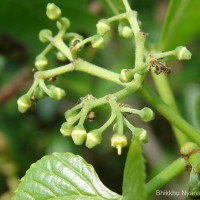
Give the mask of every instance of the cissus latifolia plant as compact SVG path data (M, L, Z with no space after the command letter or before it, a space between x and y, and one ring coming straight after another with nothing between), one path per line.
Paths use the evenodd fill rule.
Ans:
M104 186L99 179L92 166L88 164L79 156L68 153L56 153L44 157L31 166L24 177L22 178L18 188L13 196L12 200L33 199L40 200L44 199L59 200L57 199L84 200L102 199L144 200L184 170L187 165L191 172L190 175L189 188L186 199L190 199L197 198L200 194L199 175L200 171L199 156L199 151L200 137L194 128L185 121L148 88L144 85L147 76L152 73L155 79L163 74L168 75L172 70L166 65L165 59L170 56L174 56L179 60L190 60L191 54L187 47L179 46L173 50L165 52L161 52L154 49L150 50L145 47L145 43L147 34L140 27L136 11L132 10L127 0L122 0L125 12L117 13L113 16L109 18L99 20L96 26L97 30L95 35L85 38L81 35L77 33L69 32L70 20L62 15L61 9L53 3L48 4L46 13L48 18L56 23L58 31L56 35L53 35L52 31L47 29L40 31L39 38L41 42L47 44L43 51L36 57L35 66L37 70L34 74L34 81L27 93L20 97L17 101L19 112L24 113L38 100L47 97L57 101L65 97L66 92L52 83L49 84L48 80L69 72L73 72L80 71L112 82L123 87L117 92L96 99L91 93L80 99L80 103L65 112L65 117L66 121L61 126L60 131L64 137L71 137L76 145L84 145L91 149L101 144L103 134L108 127L112 126L113 130L113 134L110 139L112 147L116 148L119 156L122 152L122 148L128 145L127 137L125 133L125 129L130 129L132 136L124 172L123 191L121 195L116 194ZM122 103L122 99L134 93L139 93L175 127L183 132L182 138L181 157L168 166L154 178L145 184L145 161L142 149L142 145L148 142L148 134L146 130L132 123L126 118L126 114L131 114L138 115L142 121L148 122L154 119L154 113L151 108L136 109L129 105ZM135 55L132 66L128 66L117 73L88 62L79 56L79 52L84 50L84 46L89 42L93 48L104 49L105 37L111 29L113 23L118 24L118 32L120 37L132 39L135 50ZM84 124L88 116L92 115L94 109L105 105L110 105L110 115L103 125L89 130L85 128ZM54 51L58 60L63 61L68 61L68 64L47 70L48 64L47 55L50 51Z

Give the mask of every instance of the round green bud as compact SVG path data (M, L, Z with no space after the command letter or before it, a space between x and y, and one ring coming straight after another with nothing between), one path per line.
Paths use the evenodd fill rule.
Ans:
M64 122L61 127L60 129L60 133L61 132L63 136L70 136L72 132L73 128L73 126L67 122Z
M118 28L119 35L124 38L129 38L133 36L133 32L131 28L128 24L128 22L127 22L123 20L124 21L120 21Z
M49 19L52 20L56 20L61 16L61 12L60 8L53 3L48 3L47 5L47 9L46 13Z
M149 108L146 107L144 108L140 111L140 115L139 113L141 119L143 120L141 121L148 122L154 119L155 117L154 112Z
M76 145L82 145L84 142L87 136L87 133L84 127L79 125L77 125L72 131L71 135L73 140Z
M191 53L186 47L180 46L175 49L175 54L179 60L187 60L191 59L192 54Z
M44 43L47 42L49 42L52 37L52 32L50 30L46 29L42 30L39 32L39 40Z
M147 131L142 128L136 128L134 133L133 133L139 140L140 141L143 143L147 143L148 142L148 138Z
M122 148L126 146L127 144L127 137L125 135L119 134L114 134L111 139L111 146L117 148L118 154L119 155L121 155L122 151Z
M40 87L36 87L38 88L35 88L33 95L36 99L41 99L45 97L46 95L46 94Z
M53 85L48 85L47 87L49 88L50 92L50 96L52 99L57 101L61 99L65 96L66 96L66 94L64 90L60 88Z
M101 143L102 139L101 133L102 134L99 130L92 130L94 131L90 131L87 135L86 142L86 147L88 147L90 149Z
M97 28L97 34L103 36L108 32L110 31L110 26L108 22L106 22L108 21L103 19L99 21L96 26Z
M99 48L100 49L104 47L104 40L102 36L100 35L96 35L92 37L92 39L91 43L93 48Z
M65 119L69 122L73 121L74 117L78 114L77 111L71 110L67 110L69 111L66 111L64 115L65 115Z
M190 142L189 142L185 143L185 144L181 146L180 151L181 155L190 155L194 150L198 149L198 145L196 143Z
M59 22L58 20L56 24L58 29L62 29L64 27L66 29L68 29L69 28L71 24L69 19L65 17L61 17L63 18L60 18Z
M119 74L119 79L120 81L125 83L130 82L133 80L133 76L130 71L129 69L122 69L120 75Z
M28 110L31 106L32 105L31 100L29 95L26 94L22 96L17 100L18 108L19 112L24 113Z
M35 60L35 65L38 70L44 70L47 65L48 65L48 61L46 57L41 55L38 55Z
M66 61L67 59L67 57L60 51L59 50L56 54L56 58L61 61Z

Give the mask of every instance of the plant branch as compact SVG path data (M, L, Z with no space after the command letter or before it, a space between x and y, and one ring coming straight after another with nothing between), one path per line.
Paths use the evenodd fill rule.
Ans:
M160 113L174 126L180 130L182 132L189 138L193 141L200 145L200 133L198 132L188 123L181 117L172 109L166 104L152 91L148 88L144 86L141 88L140 88L139 92L144 98L147 102L148 102Z
M147 195L148 197L152 195L155 191L161 188L166 184L172 179L176 176L180 174L180 173L184 171L186 164L185 160L182 158L180 158L178 159L172 163L161 172L152 179L147 183L146 184L146 189Z

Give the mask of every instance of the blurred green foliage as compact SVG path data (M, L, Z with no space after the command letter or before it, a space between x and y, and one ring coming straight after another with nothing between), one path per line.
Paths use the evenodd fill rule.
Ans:
M24 115L18 113L16 102L19 96L23 94L31 84L33 75L31 71L34 66L34 57L42 51L45 46L38 41L38 34L41 29L47 28L56 31L56 27L54 23L48 20L45 14L48 0L36 0L32 1L22 0L1 0L0 11L0 123L0 194L4 194L12 188L8 182L8 177L21 177L31 164L46 154L69 151L83 156L87 161L93 165L105 185L117 192L121 193L123 171L126 154L126 150L121 157L117 157L115 150L110 147L110 135L113 130L108 130L104 135L103 143L91 151L83 147L76 147L70 139L64 139L59 132L60 126L64 120L64 112L78 102L80 97L88 94L92 94L97 97L116 91L120 88L113 84L82 73L70 73L57 78L56 85L66 89L67 97L59 102L54 102L47 98L37 103L36 107ZM169 77L178 105L183 116L199 129L200 117L199 99L200 78L199 80L200 69L199 64L200 41L198 38L200 31L199 19L200 15L198 11L200 6L198 0L170 1L175 3L170 12L173 18L169 17L159 42L159 37L169 1L155 0L130 0L131 7L139 12L139 18L142 22L142 30L149 33L147 40L149 49L157 43L162 50L173 48L177 45L187 45L193 54L192 60L185 62L173 62L171 59L169 64L172 68L172 73ZM81 0L71 1L51 0L62 8L63 15L69 18L71 22L70 31L80 33L86 37L96 32L96 23L99 19L109 17L112 13L105 0ZM154 174L160 166L170 162L177 156L177 148L174 137L168 123L158 113L155 120L149 125L140 124L140 126L146 126L151 136L149 148L153 152L146 152L146 156L149 163L147 168L150 175ZM129 40L118 38L117 25L110 34L105 48L98 52L87 45L81 54L83 58L99 65L117 72L124 68L133 64L133 48ZM103 107L96 111L96 121L87 123L87 127L98 126L108 115L108 109ZM130 96L126 101L136 107L141 107L146 104L138 95ZM16 172L8 176L3 170L9 162ZM64 64L57 61L52 53L51 58L51 66L58 66ZM183 15L180 16L178 4L183 4ZM178 11L178 15L175 21L173 17ZM141 123L135 118L136 123ZM119 4L119 10L123 8ZM150 79L148 84L152 84Z

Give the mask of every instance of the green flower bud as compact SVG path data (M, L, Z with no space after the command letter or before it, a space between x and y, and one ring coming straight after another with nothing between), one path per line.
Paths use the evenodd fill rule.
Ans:
M153 120L155 116L153 111L149 108L146 107L142 109L139 115L141 116L139 117L143 120L141 121L147 122Z
M61 61L66 61L67 59L67 57L60 51L59 50L56 54L56 58Z
M65 112L65 119L69 122L73 121L74 117L78 114L77 111L71 110L69 110Z
M48 61L46 57L41 55L38 55L35 60L35 65L38 70L44 70L47 65L48 65Z
M92 130L94 131L90 131L87 135L86 142L86 147L88 147L90 149L101 143L102 139L101 133L102 134L99 130Z
M49 41L52 37L52 32L50 30L46 29L42 30L39 32L39 40L44 43L46 42L50 42Z
M61 127L60 129L60 133L61 132L63 136L70 136L72 132L73 128L73 126L67 122L64 122Z
M36 99L41 99L45 97L46 95L46 94L40 87L36 87L38 88L35 88L33 95Z
M53 3L48 3L47 8L47 12L46 13L49 19L52 20L57 20L61 15L61 11L59 7L58 7Z
M111 139L111 146L117 148L118 154L119 155L121 155L122 149L123 146L124 148L127 144L127 139L125 135L119 134L114 134Z
M55 101L62 99L65 95L66 97L66 94L64 90L60 88L53 85L48 85L47 87L49 88L50 92L50 96L53 100L57 100Z
M133 134L135 134L135 135L139 140L140 141L143 143L147 143L148 142L148 138L147 131L142 128L136 128Z
M68 29L69 28L71 24L69 19L65 17L62 17L59 21L58 20L56 24L58 29L62 29L64 27L66 29Z
M179 60L187 60L191 59L192 54L191 53L186 47L180 46L175 49L175 54Z
M120 22L118 27L118 31L120 36L125 38L129 38L133 36L133 32L131 28L126 21L125 22L124 20Z
M181 146L181 147L180 151L181 155L190 155L194 150L198 149L198 145L196 143L190 142L188 142Z
M82 145L84 142L87 136L87 133L84 127L79 125L77 125L72 131L71 135L73 140L76 145Z
M104 47L104 40L102 36L100 35L96 35L92 37L92 39L91 43L93 48L99 48L100 49Z
M121 72L119 76L119 79L120 81L125 83L130 82L133 80L133 75L131 74L129 69L125 69L121 70Z
M31 101L30 96L29 96L26 94L22 96L17 100L18 108L19 112L24 113L30 108L32 104Z
M96 28L97 26L97 34L103 36L109 31L110 31L110 27L109 23L105 20L101 20L97 23Z

